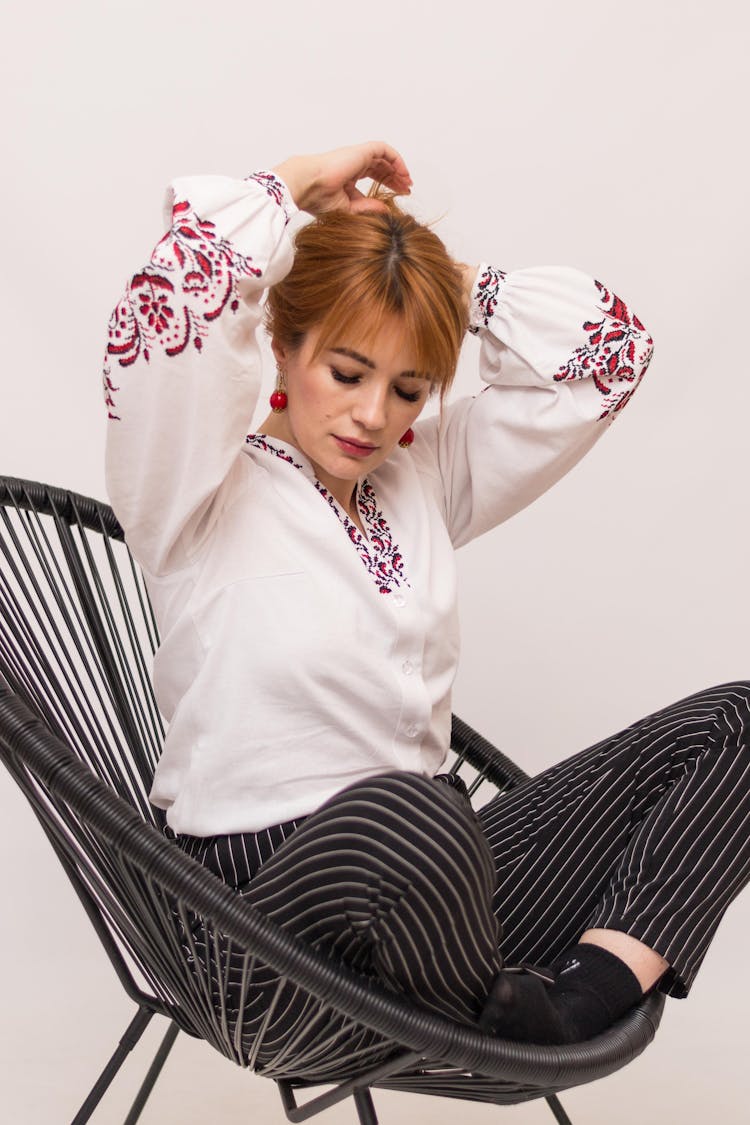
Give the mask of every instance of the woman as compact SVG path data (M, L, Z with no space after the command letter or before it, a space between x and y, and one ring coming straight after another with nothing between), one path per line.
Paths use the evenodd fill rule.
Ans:
M383 195L364 197L356 184L369 177L400 196L412 183L401 156L387 144L373 143L291 160L239 183L215 176L175 182L168 231L112 316L105 379L109 416L108 489L132 550L144 569L162 637L154 684L170 729L151 793L179 844L284 926L432 1009L499 1035L551 1043L586 1039L618 1019L652 987L685 996L726 905L749 878L750 759L745 734L748 686L737 683L703 692L648 718L473 813L457 782L438 774L447 752L457 640L454 550L531 502L578 461L628 402L651 358L651 340L639 320L611 290L572 269L503 270L454 264L438 239ZM483 392L417 423L429 394L448 391L465 328L480 336ZM266 315L279 375L269 414L258 433L246 435L261 378L254 337L267 291ZM377 1036L327 1038L326 1061L360 1059L377 1050ZM277 1005L271 1027L282 1035L311 1015L293 992ZM263 1004L242 1011L234 995L234 1015L251 1033L263 1018ZM298 208L317 217L290 242L286 225Z

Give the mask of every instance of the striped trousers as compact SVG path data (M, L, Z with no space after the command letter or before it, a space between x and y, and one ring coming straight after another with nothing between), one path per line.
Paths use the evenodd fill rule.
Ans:
M285 928L426 1007L464 1023L474 1023L502 961L548 963L590 928L616 928L641 940L667 960L671 968L659 986L670 995L686 996L725 909L750 878L750 683L736 682L700 692L654 714L490 801L475 814L461 789L403 771L373 777L342 790L310 816L259 833L209 838L179 837L177 843ZM375 1034L363 1031L359 1037L329 1021L326 1060L373 1062L380 1045ZM316 1003L288 986L268 1043L315 1023ZM250 1044L257 1021L244 1012Z

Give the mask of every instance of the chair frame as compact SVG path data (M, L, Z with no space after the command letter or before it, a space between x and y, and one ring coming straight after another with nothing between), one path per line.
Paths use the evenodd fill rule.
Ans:
M220 1036L209 1035L187 1007L158 987L148 992L137 981L123 951L132 952L81 858L82 837L126 865L129 879L137 879L204 917L231 942L351 1020L386 1037L395 1047L389 1059L342 1079L330 1090L299 1104L297 1093L331 1079L265 1068L277 1083L288 1120L301 1122L344 1098L352 1097L361 1125L376 1125L371 1086L506 1104L544 1097L560 1125L570 1122L555 1094L614 1072L639 1054L653 1038L661 1017L665 997L654 992L604 1034L582 1044L548 1047L504 1041L431 1013L314 950L264 916L164 836L158 811L144 803L160 742L160 722L150 686L149 667L158 636L143 582L125 547L122 532L109 506L72 492L14 478L0 477L0 756L28 798L79 897L137 1014L72 1122L84 1125L155 1013L171 1021L124 1124L135 1124L180 1030L206 1038L222 1051ZM71 616L68 593L81 629L92 639L90 655L106 688L106 706L115 716L132 771L118 792L106 761L99 777L76 741L87 737L77 716L66 713L66 689L44 657L45 644L63 645L44 615L29 621L15 594L21 584L33 609L46 598L39 572L54 585L64 579L67 593L54 611L58 618ZM525 780L528 775L455 715L452 724L453 771L471 769L470 794L486 781L503 791ZM107 591L86 543L90 534L103 540L124 625L108 617ZM27 647L50 681L51 704L24 665ZM33 567L24 564L19 525L41 546ZM125 590L119 575L132 578L137 625ZM64 560L59 575L52 573L51 552ZM106 755L110 731L94 732ZM153 985L159 974L147 968L147 983ZM46 545L41 542L47 525L54 529ZM75 737L65 737L69 725Z

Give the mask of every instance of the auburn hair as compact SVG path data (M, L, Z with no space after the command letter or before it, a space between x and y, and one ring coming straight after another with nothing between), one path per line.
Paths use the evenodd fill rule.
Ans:
M453 380L467 321L461 271L438 236L412 216L400 210L392 197L381 197L388 209L357 212L330 211L322 214L298 231L295 240L295 259L290 273L269 290L265 312L266 329L279 343L295 352L312 328L320 330L315 349L316 356L328 348L356 341L372 342L387 317L400 317L415 355L416 371L439 388L442 399Z

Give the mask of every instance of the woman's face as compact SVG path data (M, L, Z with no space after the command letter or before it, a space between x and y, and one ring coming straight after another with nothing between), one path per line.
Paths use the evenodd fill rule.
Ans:
M420 413L430 392L431 382L414 374L414 359L399 318L386 319L375 342L342 339L313 359L318 333L312 330L294 353L273 342L274 354L286 376L287 410L272 417L274 433L303 452L312 464L319 481L341 502L348 506L354 482L381 465Z

